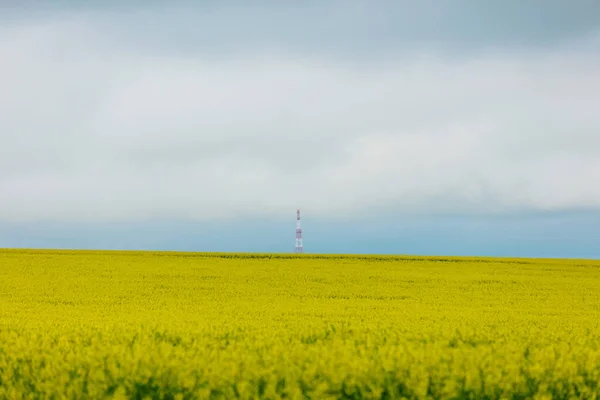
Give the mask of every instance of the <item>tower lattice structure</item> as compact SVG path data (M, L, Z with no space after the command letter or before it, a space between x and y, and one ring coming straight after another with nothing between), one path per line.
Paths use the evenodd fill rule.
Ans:
M300 219L300 211L301 210L297 209L297 216L296 233L296 237L295 248L294 252L297 253L302 253L304 252L303 243L302 231Z

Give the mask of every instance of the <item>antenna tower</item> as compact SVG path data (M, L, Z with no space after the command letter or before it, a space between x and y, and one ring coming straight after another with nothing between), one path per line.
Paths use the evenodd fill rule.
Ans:
M294 252L297 253L303 253L303 245L302 230L300 220L300 211L301 210L297 209L297 216L296 237L295 248Z

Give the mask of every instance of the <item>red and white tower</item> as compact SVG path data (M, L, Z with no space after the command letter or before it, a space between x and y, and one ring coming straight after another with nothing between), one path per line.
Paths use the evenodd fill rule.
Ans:
M302 230L300 220L300 211L301 210L297 209L297 216L296 237L295 248L294 252L297 253L303 253L303 247Z

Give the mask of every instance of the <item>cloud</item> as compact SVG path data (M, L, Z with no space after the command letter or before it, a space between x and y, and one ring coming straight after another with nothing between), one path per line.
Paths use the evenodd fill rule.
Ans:
M425 213L500 214L517 211L551 211L600 208L600 114L596 111L600 98L600 36L595 32L554 46L526 50L494 47L457 57L432 48L388 52L386 57L358 62L285 48L232 49L223 58L197 49L174 52L164 51L163 45L124 35L133 28L122 25L120 41L109 33L118 21L84 14L12 25L0 31L0 72L0 220L118 220L167 218L224 219L246 216L281 215L298 206L317 216L343 217L389 213Z

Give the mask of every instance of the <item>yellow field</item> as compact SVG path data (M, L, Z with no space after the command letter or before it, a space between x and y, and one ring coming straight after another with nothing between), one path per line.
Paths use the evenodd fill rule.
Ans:
M190 254L180 253L32 251L0 250L0 398L233 398L514 398L600 398L600 261L450 258Z

